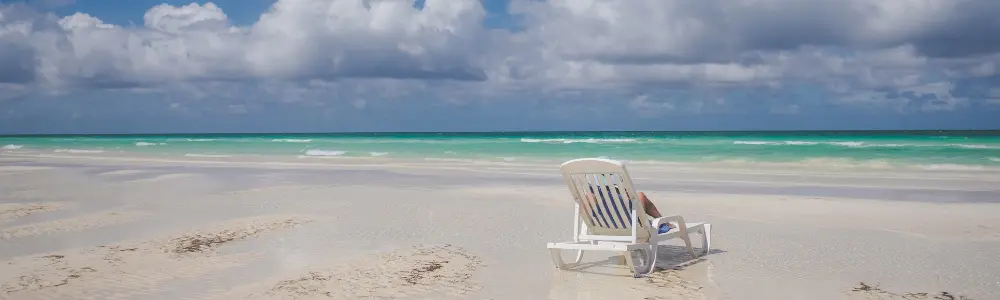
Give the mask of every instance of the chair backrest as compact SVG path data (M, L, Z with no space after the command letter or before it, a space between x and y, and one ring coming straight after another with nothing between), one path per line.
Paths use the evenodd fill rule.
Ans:
M582 231L574 226L576 235L625 236L631 236L633 240L641 240L649 237L648 218L638 198L630 177L624 164L618 161L596 158L586 158L567 161L561 165L560 169L563 176L577 205L577 225L581 222L586 226Z

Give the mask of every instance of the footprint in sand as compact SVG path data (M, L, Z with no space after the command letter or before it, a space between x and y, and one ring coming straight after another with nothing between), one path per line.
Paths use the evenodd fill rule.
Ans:
M606 267L615 271L588 269L588 272L561 271L556 273L549 295L548 299L633 299L656 300L689 300L706 299L702 286L695 282L682 278L675 270L662 270L647 275L640 279L634 279L621 265L614 268Z
M11 258L0 262L5 267L0 274L0 299L142 299L146 296L164 291L163 284L181 278L195 278L221 270L244 265L258 257L257 253L220 254L213 251L226 243L252 238L268 232L291 227L311 221L309 217L285 216L263 216L225 222L200 231L194 231L174 236L139 242L63 251L41 255Z
M475 271L484 265L480 259L461 248L449 245L417 246L410 249L378 254L362 259L347 262L337 266L314 270L298 277L277 282L265 291L240 295L236 298L263 299L306 299L413 298L444 299L457 297L479 290L481 286L469 280Z

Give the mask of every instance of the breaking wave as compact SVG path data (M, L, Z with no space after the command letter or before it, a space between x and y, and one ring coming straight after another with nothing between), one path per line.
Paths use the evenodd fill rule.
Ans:
M53 152L60 153L83 154L94 153L102 153L105 151L101 150L91 150L71 149L57 149Z
M974 144L949 144L948 146L958 147L962 148L971 149L992 149L992 147L986 145Z
M947 164L931 164L927 165L919 165L918 168L929 171L977 171L984 170L986 167L975 165L969 165Z
M197 154L187 153L189 154L185 154L182 156L189 157L193 157L212 158L222 158L233 157L230 155L225 155L205 154Z
M162 145L166 145L166 143L159 143L141 142L137 142L136 141L135 146L141 147L150 146Z
M369 152L369 155L373 157L376 157L385 156L389 154L388 152Z
M784 143L779 142L759 141L734 141L733 144L742 145L781 145Z
M295 143L307 143L312 142L312 139L273 139L270 141L275 142Z
M304 152L305 157L306 156L340 156L347 153L347 151L338 151L322 150L318 150L314 149L312 150L308 150Z
M636 139L628 138L621 138L599 139L594 138L582 139L563 139L565 138L547 139L521 138L520 141L524 143L559 143L563 144L582 143L593 143L597 144L604 143L627 143L636 142Z
M805 146L822 145L839 146L853 148L864 148L885 147L889 148L910 147L954 147L968 149L994 149L991 146L979 144L948 144L944 145L940 144L907 144L885 143L870 143L855 141L833 142L792 141L734 141L733 144L738 145L768 145L775 146L782 145Z
M23 148L23 145L11 144L9 144L2 147L0 147L0 149L8 150L12 150L19 149Z

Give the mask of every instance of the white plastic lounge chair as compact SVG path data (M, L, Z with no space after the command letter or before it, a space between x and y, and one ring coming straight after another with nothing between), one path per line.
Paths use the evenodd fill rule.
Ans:
M668 216L650 220L640 202L624 163L606 159L585 158L568 161L561 165L561 172L576 203L572 242L548 243L547 247L557 268L565 269L567 265L562 258L561 250L578 250L574 264L581 262L584 251L608 251L621 253L634 276L638 278L654 270L658 243L675 238L682 239L693 258L697 258L691 243L689 234L694 232L703 234L702 255L707 254L710 246L711 225L707 223L688 223L680 216ZM631 257L631 251L644 251L646 259L642 266L637 266ZM668 222L674 223L676 228L662 234L658 234L658 227Z

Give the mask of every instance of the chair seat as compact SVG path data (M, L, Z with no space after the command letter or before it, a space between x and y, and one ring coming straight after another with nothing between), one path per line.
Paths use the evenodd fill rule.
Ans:
M646 247L647 243L609 242L604 242L595 244L590 242L582 241L580 242L570 242L550 243L546 244L548 249L580 250L593 251L613 251L617 252L622 251L630 251Z

